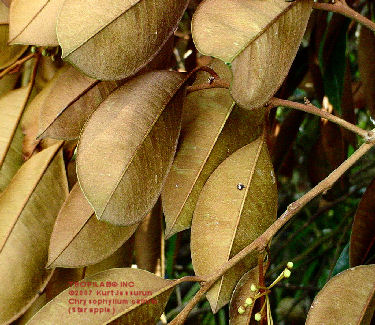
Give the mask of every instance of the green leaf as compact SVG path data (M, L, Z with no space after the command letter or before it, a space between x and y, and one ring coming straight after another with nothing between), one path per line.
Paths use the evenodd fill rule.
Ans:
M327 28L326 35L320 45L319 62L323 77L324 90L330 102L338 113L341 114L341 105L344 83L346 60L346 33L351 20L345 18L344 20L340 17L334 16L331 20L330 24Z

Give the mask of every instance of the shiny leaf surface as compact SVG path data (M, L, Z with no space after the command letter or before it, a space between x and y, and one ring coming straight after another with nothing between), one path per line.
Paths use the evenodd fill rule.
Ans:
M12 44L26 44L42 46L57 46L58 44L56 33L56 24L58 13L64 1L65 0L14 0L11 4L9 16L9 42Z
M204 184L210 175L222 161L235 151L260 135L264 119L262 111L257 114L243 110L235 106L228 89L216 89L202 90L191 93L186 97L184 104L184 115L180 141L177 153L162 193L162 200L166 223L166 234L167 238L178 232L190 227L193 214L198 198ZM224 80L231 80L231 75L229 68L219 60L214 60L211 66ZM194 84L200 84L206 82L210 76L206 73L200 73Z
M59 15L57 29L58 39L63 51L63 57L76 66L86 74L97 79L122 79L133 75L154 58L176 29L177 24L188 4L188 0L118 0L109 2L105 0L96 0L88 2L84 0L66 0Z
M375 265L366 265L349 269L340 273L331 279L316 296L307 317L306 325L319 325L353 324L369 325L375 308L374 300L375 288Z
M8 306L0 312L0 323L10 322L26 311L43 289L51 275L51 271L45 269L49 240L54 222L58 212L67 195L67 183L60 143L41 152L25 163L16 174L7 188L0 197L0 306Z
M67 66L60 71L49 83L47 90L41 90L46 92L43 102L40 109L39 134L39 138L50 137L60 139L77 139L84 124L88 118L95 110L99 105L117 86L116 82L103 82L87 77L71 66Z
M97 220L94 211L85 198L78 184L76 184L59 212L51 237L48 260L48 267L66 267L75 268L89 265L97 263L112 255L133 234L137 227L137 224L125 227L116 226Z
M97 284L109 282L119 284L116 290L123 293L114 299L118 302L112 305L111 312L106 312L68 313L69 307L73 306L69 302L71 297L69 294L70 289L66 290L45 306L31 319L28 325L33 325L61 324L61 315L64 315L64 322L71 324L93 325L98 324L155 324L162 313L169 297L173 289L173 281L160 278L153 274L146 271L137 269L122 268L120 269L113 269L101 272L86 278L80 282L94 282ZM90 296L91 304L87 301L86 308L91 309L98 308L98 305L92 302L95 301L103 300L102 292L111 289L104 287L93 287L92 292ZM120 287L121 282L135 284L130 287ZM128 301L126 304L124 300ZM113 307L115 311L113 314Z
M184 75L174 72L160 71L145 74L134 78L111 94L96 110L84 127L78 147L77 170L80 185L86 197L94 208L98 218L117 225L130 225L140 222L153 207L160 193L176 149L177 140L180 130L182 102L182 94L178 91L184 81Z
M264 135L229 156L212 174L202 189L193 217L191 233L191 252L194 270L197 275L207 275L212 273L260 235L269 227L276 218L277 206L277 193L276 182ZM255 251L224 275L210 290L207 294L213 312L217 311L227 303L237 282L245 272L257 264L257 255Z

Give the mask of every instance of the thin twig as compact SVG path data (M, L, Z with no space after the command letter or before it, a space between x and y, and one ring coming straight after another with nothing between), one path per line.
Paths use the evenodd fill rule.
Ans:
M346 2L343 0L339 0L334 3L324 3L314 2L313 4L313 8L316 9L334 12L339 13L358 22L371 30L375 32L375 23L360 14L348 6Z
M349 193L347 193L341 197L332 202L329 203L318 209L318 211L311 216L303 225L292 234L287 236L289 237L284 241L282 245L273 251L273 254L276 256L286 247L304 230L311 224L320 216L334 207L338 204L346 200L351 194L355 192L356 191L349 191ZM285 231L285 227L284 230L282 231Z
M277 98L273 98L269 100L268 105L273 107L280 106L288 107L303 111L309 113L322 117L343 127L357 134L366 140L373 135L368 133L369 132L360 128L355 125L348 122L341 118L334 115L311 104L312 103L305 104Z
M343 218L341 222L334 230L327 234L317 239L313 244L309 245L307 249L305 249L302 253L297 256L293 257L293 262L295 263L305 259L307 256L312 255L312 252L317 249L321 247L323 243L327 242L333 239L336 235L342 231L342 225L346 223L348 223L347 222L346 218ZM283 261L273 269L270 273L270 275L280 272L285 266L289 259L284 261ZM349 213L345 216L348 217Z
M219 88L229 88L229 83L224 80L220 78L218 79L214 79L211 83L209 82L201 84L195 85L190 86L186 88L188 94L192 92L206 89Z
M259 287L261 287L261 288L265 287L265 279L263 266L264 260L264 252L263 252L259 254L258 258L259 278L258 277L259 283ZM265 323L267 319L267 315L265 313L265 309L264 311L263 309L261 317L262 316L260 323L260 325L264 325L267 323ZM260 304L262 307L265 302L265 296L261 296L260 299ZM263 289L259 289L260 293L264 292L264 290Z
M200 276L186 276L179 279L175 280L175 285L177 285L184 282L204 282L205 280L205 278Z
M32 53L17 61L2 71L0 73L0 79L4 77L7 74L18 66L22 64L32 58L39 54L36 53Z
M369 143L365 143L358 149L345 161L336 169L312 189L299 199L289 205L286 211L261 235L232 258L221 266L217 271L207 277L201 288L193 298L189 302L181 312L170 324L173 325L183 324L190 312L203 296L215 283L223 275L248 255L255 250L263 251L273 236L290 220L309 202L317 196L332 187L335 182L366 153L375 145L375 139L371 138Z

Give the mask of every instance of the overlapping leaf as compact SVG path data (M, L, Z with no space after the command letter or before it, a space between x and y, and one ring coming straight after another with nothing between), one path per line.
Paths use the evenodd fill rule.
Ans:
M350 265L353 266L364 264L365 260L369 257L370 250L375 248L375 199L374 201L375 193L375 179L370 183L360 202L354 218L350 241Z
M105 259L98 263L90 265L85 268L85 276L90 276L103 271L113 268L128 267L132 266L134 246L134 236L133 236L128 240L118 249L111 255Z
M192 32L197 49L204 54L213 56L232 63L233 78L231 93L234 99L244 108L251 109L263 106L274 94L280 86L287 74L298 49L301 40L312 8L312 0L289 2L282 0L273 0L265 2L261 0L248 1L236 0L205 0L198 8L193 18L192 25Z
M182 94L178 91L184 81L184 76L176 72L166 71L159 71L145 74L134 78L111 94L97 109L86 124L83 130L78 147L77 166L78 177L82 190L94 209L98 218L117 225L129 225L140 222L155 204L171 165L176 148L177 140L180 130L182 102Z
M27 48L26 46L16 45L8 45L8 35L9 29L8 25L0 25L0 69L4 69L12 64L25 52Z
M57 29L58 39L63 51L63 57L76 66L86 74L97 79L123 79L136 73L156 56L176 28L179 21L188 4L188 0L118 0L114 1L96 0L88 2L84 0L66 0L59 15Z
M5 308L1 308L0 323L7 323L15 319L27 309L37 297L46 284L51 274L50 270L45 269L49 240L53 225L58 212L68 193L65 171L60 143L41 152L24 164L16 174L7 188L0 196L0 306L8 306Z
M22 133L19 124L20 120L28 99L31 88L27 86L12 91L0 98L0 192L5 189L5 188L19 168L23 164L22 153Z
M331 279L316 296L307 317L306 325L354 324L369 325L375 308L374 300L375 296L375 265L360 266L343 271Z
M58 44L56 33L56 25L58 13L64 1L65 0L13 0L10 7L9 18L9 42L12 44L26 44L42 46L57 46Z
M110 282L118 284L116 291L120 293L116 298L117 303L111 306L111 312L93 313L95 312L80 313L74 312L68 313L70 307L69 300L73 297L69 295L70 289L67 289L40 310L30 321L27 325L54 324L61 324L61 318L64 314L64 324L94 325L111 324L155 324L164 310L166 304L174 286L174 281L163 279L153 274L143 270L137 269L122 268L104 271L88 277L81 281L87 283L89 282L98 284ZM98 287L100 288L93 288L90 297L91 304L87 298L86 306L88 311L99 306L92 301L103 300L103 295L99 294L112 288ZM120 282L133 283L135 286L121 287ZM113 315L113 307L115 311Z
M39 138L49 137L61 139L77 139L84 124L88 118L104 99L118 86L116 82L103 82L87 77L70 65L61 69L57 75L51 81L47 88L42 92L45 92L45 97L40 107L39 132Z
M212 273L246 246L262 234L275 219L277 210L277 195L276 182L272 166L263 135L259 138L232 154L215 170L206 183L201 192L193 217L191 233L191 251L194 270L197 275L207 275ZM257 261L256 254L252 254L225 274L210 290L207 294L212 310L216 312L229 301L233 290L237 282L246 271L255 266Z
M162 200L166 223L166 236L170 237L175 233L190 227L194 209L200 193L204 184L210 175L220 163L232 153L260 135L264 119L263 113L257 114L247 111L235 106L228 89L218 89L203 90L190 93L186 98L184 104L184 119L178 151L162 193ZM224 80L231 80L231 75L229 68L219 60L214 60L211 66ZM208 81L208 73L200 73L194 84L200 84Z
M152 210L142 222L139 226L135 234L135 241L134 250L137 267L154 273L159 276L164 276L164 266L165 262L164 257L164 239L162 225L162 221L163 215L160 201L159 199Z
M54 298L63 291L69 287L70 283L81 281L86 276L90 276L96 273L113 268L126 267L130 267L132 263L133 241L129 240L111 255L105 259L98 263L81 268L55 268L51 279L48 283L45 289L45 292L47 296L47 302ZM84 250L81 255L85 254Z
M134 232L137 228L137 224L125 227L115 226L97 220L94 211L85 198L78 184L76 184L73 188L69 196L60 211L53 229L49 250L48 263L48 267L68 267L75 268L97 263L112 255Z
M259 270L257 266L251 270L243 275L239 282L238 282L231 298L229 314L230 320L229 325L249 325L253 314L254 303L249 306L245 306L245 302L247 298L254 299L256 292L251 291L251 284L257 285L259 281ZM245 312L241 314L237 311L241 307L245 308Z
M2 2L0 2L0 24L8 24L9 22L9 8Z

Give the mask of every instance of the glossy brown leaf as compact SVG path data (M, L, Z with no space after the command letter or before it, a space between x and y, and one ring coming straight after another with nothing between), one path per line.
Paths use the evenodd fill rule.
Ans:
M77 282L83 279L85 275L85 269L83 268L70 269L64 268L57 268L53 270L53 274L46 287L44 291L46 295L46 302L48 302L54 298L63 291L69 287L69 282Z
M57 72L61 70L64 65L60 60L56 59L56 57L53 61L50 56L41 56L39 59L38 68L38 72L35 79L35 83L34 88L37 93L39 93L42 89L46 87L47 85L52 79L56 74Z
M48 261L48 267L66 267L75 268L89 265L97 263L112 255L133 234L138 224L125 227L114 226L110 224L97 220L94 211L84 196L78 184L76 184L61 209L55 223L50 242Z
M174 286L174 281L163 279L153 274L143 270L127 268L106 270L86 278L82 282L96 282L97 284L110 282L119 284L116 288L92 287L92 291L90 297L91 305L88 298L86 304L87 312L80 313L74 312L68 313L69 307L79 307L73 306L68 302L72 297L69 293L70 289L66 290L45 306L31 319L28 325L57 324L61 323L61 317L64 316L64 323L69 324L91 325L100 324L155 324L164 310L166 304ZM89 312L90 308L98 308L98 305L92 302L104 299L100 292L112 290L121 293L115 297L105 296L108 301L110 298L118 301L111 306L110 312L105 312L99 313ZM123 282L129 284L134 283L134 286L122 287L119 285ZM129 303L118 303L125 300ZM115 309L114 315L112 307Z
M3 4L7 5L5 6L9 8L12 1L13 0L2 0Z
M1 308L0 319L1 324L10 322L26 311L46 285L52 271L45 269L50 234L57 214L68 193L65 171L60 143L41 152L25 163L19 170L0 197L0 304Z
M287 10L280 12L278 17L274 21L270 21L268 27L245 49L232 61L233 80L231 87L231 94L238 104L245 108L250 109L261 107L273 96L281 85L289 70L296 54L303 36L311 11L313 1L310 0L294 1ZM284 0L275 0L278 2L284 2Z
M84 124L88 118L105 98L117 87L117 82L103 82L87 77L70 65L61 69L57 75L51 80L47 90L42 90L46 92L43 102L40 109L39 132L39 138L49 137L60 139L77 139Z
M245 108L250 109L261 107L273 96L286 76L296 54L309 18L313 2L309 0L286 2L282 0L274 0L265 2L261 0L248 1L236 0L205 0L198 8L193 18L192 25L192 32L197 49L203 54L213 56L232 63L233 81L231 88L231 93L236 102Z
M354 218L350 241L350 265L355 266L363 264L368 256L370 249L375 246L375 199L374 201L375 193L375 180L373 180L364 194L359 204Z
M114 1L96 0L88 2L84 0L66 0L59 15L57 29L58 39L63 51L63 57L76 66L86 74L97 79L122 79L133 75L153 59L167 41L174 31L188 4L188 0L118 0Z
M0 24L8 24L9 22L9 8L2 2L0 2Z
M128 225L139 223L151 209L159 196L168 171L172 163L180 130L182 102L182 93L178 91L184 81L184 76L176 72L166 71L159 71L145 74L134 78L111 94L98 108L93 114L84 127L78 147L77 164L77 171L80 185L86 197L94 208L98 218L117 225Z
M47 301L50 301L63 291L69 287L71 282L76 282L80 281L85 277L113 268L126 267L130 267L132 264L133 240L128 240L128 241L107 258L98 263L81 268L55 268L51 279L48 283L45 289L46 297ZM82 251L81 255L85 255L85 251Z
M21 317L11 324L14 325L25 325L47 302L46 296L45 292L38 297L22 317Z
M156 274L156 275L164 277L164 238L162 224L163 216L161 204L159 199L151 211L138 227L135 234L135 243L134 248L136 263L138 268L143 269Z
M26 160L30 158L33 154L55 143L60 142L51 138L41 140L37 139L38 131L38 125L41 107L48 93L48 89L51 85L49 83L41 92L37 94L27 106L23 116L21 122L22 131L24 135L22 149L23 158Z
M22 133L19 124L20 120L28 99L31 89L29 85L12 91L0 98L0 193L6 187L23 162L22 155Z
M254 307L254 302L252 305L245 307L245 313L241 314L238 311L239 307L244 307L245 302L247 298L254 299L256 293L250 290L252 284L258 285L259 281L259 271L258 267L256 267L244 274L237 284L233 293L230 303L229 315L230 319L229 325L249 325L253 314L252 311Z
M105 259L98 263L90 265L85 268L85 276L90 276L102 271L107 270L113 268L128 267L132 266L134 247L134 235L129 239L118 249L111 255Z
M64 1L65 0L13 0L10 7L9 18L9 42L12 44L25 44L43 46L57 46L58 44L56 33L56 25L58 13Z
M264 120L264 112L252 113L235 106L228 90L217 88L192 92L185 98L184 107L183 127L177 153L162 193L163 210L165 215L167 238L178 232L190 227L194 209L200 193L204 184L210 175L222 161L235 151L255 139L261 133ZM221 60L214 60L211 66L223 79L230 80L232 76L229 69ZM194 84L200 84L208 81L209 74L201 73Z
M16 45L8 45L8 33L9 29L8 25L0 25L0 69L4 69L12 64L25 52L27 48L26 46Z
M264 135L229 156L212 174L202 189L193 217L191 233L191 253L194 270L197 275L207 275L211 274L265 231L276 218L277 206L277 193L276 182ZM212 310L216 312L227 303L237 282L245 272L257 264L257 255L255 251L224 275L210 290L207 294Z
M327 282L323 288L315 298L307 317L306 325L337 325L335 324L369 325L375 308L374 298L375 292L375 265L366 265L349 269L340 273Z
M362 83L363 83L364 91L367 107L372 116L375 117L375 64L374 60L375 52L375 36L373 32L363 26L360 33L358 49L358 66Z

